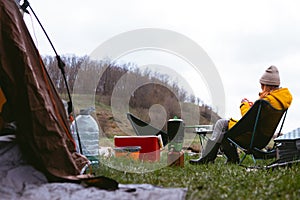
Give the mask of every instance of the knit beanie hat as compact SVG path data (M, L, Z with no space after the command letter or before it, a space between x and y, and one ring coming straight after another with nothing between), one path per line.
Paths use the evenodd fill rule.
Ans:
M276 66L270 66L265 72L260 79L260 83L266 85L279 86L280 84L280 79L278 70Z

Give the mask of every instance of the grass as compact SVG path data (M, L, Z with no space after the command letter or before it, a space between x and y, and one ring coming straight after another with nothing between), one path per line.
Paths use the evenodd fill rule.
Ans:
M221 157L216 159L215 164L199 165L191 165L188 163L189 159L194 158L186 154L184 167L170 167L166 165L166 156L161 156L160 162L150 163L121 158L100 158L100 166L93 171L98 175L102 175L113 179L122 184L143 184L145 183L163 187L182 188L187 188L187 192L186 199L212 199L216 200L221 199L299 199L300 195L300 164L296 164L290 167L283 167L272 170L264 170L248 171L243 167L236 165L225 165L225 158ZM102 104L97 104L97 109L107 110L111 108ZM273 160L259 161L260 165L270 164ZM196 141L189 141L188 144L191 145L200 144L196 136ZM105 140L108 144L113 144L113 141L110 137ZM253 165L250 159L246 159L244 164ZM79 98L79 103L82 103Z
M217 158L214 164L198 165L191 165L187 162L191 157L186 154L184 167L173 167L165 166L156 170L143 172L134 167L145 164L140 162L127 159L114 158L110 158L110 162L115 166L120 165L123 170L117 170L113 167L109 167L105 160L102 160L99 168L95 171L97 175L102 175L113 179L123 184L141 184L145 183L163 187L188 188L186 199L269 199L298 199L300 196L300 164L287 167L283 167L272 170L262 170L248 171L243 167L236 165L228 165L224 164L225 158ZM260 161L261 166L271 162L270 160L267 161ZM251 160L246 159L245 163L251 165ZM160 163L148 163L148 165L155 165ZM139 173L132 172L136 169ZM132 169L126 169L126 167Z

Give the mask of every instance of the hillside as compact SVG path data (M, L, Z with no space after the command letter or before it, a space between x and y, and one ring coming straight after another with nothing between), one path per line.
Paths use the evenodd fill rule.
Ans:
M160 74L150 69L142 70L135 64L131 62L119 64L108 59L98 61L90 60L87 56L83 57L79 57L75 55L61 56L65 63L65 74L68 80L69 89L71 88L74 107L77 109L81 109L96 105L96 112L94 114L98 121L103 135L111 139L115 135L134 135L133 130L126 116L126 112L130 112L142 120L160 129L166 130L166 121L175 117L182 118L187 125L204 124L214 124L219 117L213 110L211 106L206 104L201 98L187 92L185 88L176 81L168 74ZM62 75L57 66L56 58L51 56L45 56L43 59L48 72L59 93L63 96L67 94L67 90ZM113 114L111 107L115 108Z
M110 106L101 103L96 106L96 113L95 117L96 117L100 127L101 127L102 132L101 134L106 137L111 138L115 135L130 135L135 134L129 121L126 116L126 113L122 113L115 117L112 112ZM200 113L200 120L201 124L211 124L215 122L216 120L220 118L217 114L210 110L205 110L205 108L199 107ZM130 112L144 121L148 123L149 123L149 117L148 113L149 111L148 109L144 109L138 108L140 109L131 109ZM164 127L165 132L166 131L166 127ZM154 125L155 127L155 124L151 124Z

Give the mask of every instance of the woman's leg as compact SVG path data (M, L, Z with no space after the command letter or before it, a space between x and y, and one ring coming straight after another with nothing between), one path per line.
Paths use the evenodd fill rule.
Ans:
M220 119L216 122L212 135L212 137L208 140L206 145L204 149L202 149L200 158L195 160L193 159L190 160L190 163L193 164L202 164L214 161L217 155L219 148L221 144L222 139L224 138L224 134L225 134L228 128L228 120L226 119Z
M214 127L213 134L212 132L212 137L209 139L217 143L221 143L223 138L224 138L224 135L228 129L228 124L229 120L227 119L219 119L216 123Z

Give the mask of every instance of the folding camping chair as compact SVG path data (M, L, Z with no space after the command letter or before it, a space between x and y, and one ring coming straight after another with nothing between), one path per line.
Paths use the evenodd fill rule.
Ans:
M163 144L165 147L168 143L168 134L164 131L157 128L143 121L137 117L130 113L127 113L127 117L131 124L135 132L138 136L155 135L157 136L160 134L163 142Z
M247 155L251 155L255 165L256 163L256 159L265 158L276 158L275 149L271 151L267 151L261 150L266 147L271 140L277 127L280 122L282 117L283 118L279 132L280 133L286 116L287 110L278 110L272 107L268 101L262 100L257 100L251 108L237 123L237 124L225 133L225 138L223 139L228 139L232 143L242 150L244 154L239 163L241 165Z

